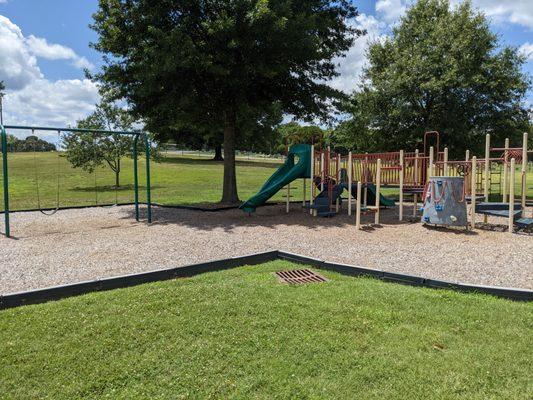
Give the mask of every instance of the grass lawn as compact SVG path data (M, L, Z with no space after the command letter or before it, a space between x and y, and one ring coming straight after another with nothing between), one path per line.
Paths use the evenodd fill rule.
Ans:
M289 399L531 399L533 395L532 345L533 305L508 301L487 296L417 288L324 272L331 282L301 286L280 285L273 275L274 271L297 267L287 262L277 261L260 266L246 267L118 290L91 294L50 303L0 311L1 366L0 371L0 397L8 399L75 399L79 398L146 399L231 399Z
M223 163L190 156L166 155L160 163L151 162L152 201L169 205L185 205L219 201L222 194ZM114 188L114 173L107 167L99 168L94 175L78 169L72 168L64 156L60 156L59 163L60 206L107 204L114 204L116 198L119 203L133 202L133 161L128 158L124 158L121 176L121 187L117 192ZM56 201L58 160L57 153L39 153L35 162L33 153L9 153L9 163L10 195L11 209L37 209L37 200L35 164L37 164L41 203L41 207L55 207ZM238 187L241 199L246 199L255 193L272 173L282 164L279 160L238 160L237 165ZM144 202L145 164L142 160L139 169L141 190L139 199ZM284 194L280 193L272 200L282 200ZM302 184L296 184L300 189ZM3 210L3 201L0 206ZM0 192L3 190L0 184Z
M121 186L119 190L114 190L114 174L108 167L102 167L93 174L72 168L64 156L59 157L54 153L37 153L34 161L34 153L10 153L8 157L9 163L10 195L11 210L37 209L36 177L38 178L41 207L55 207L57 192L57 172L59 168L60 207L103 204L125 203L133 202L133 164L131 159L125 157L121 174ZM174 153L164 155L162 162L151 162L152 198L154 202L169 205L188 205L220 201L222 192L223 164L209 160L204 157L184 156ZM245 158L237 161L237 180L240 199L245 200L254 194L281 164L281 160L247 160ZM292 200L302 200L302 181L292 184ZM383 188L383 195L397 197L398 188ZM144 185L145 181L144 161L140 161L140 184ZM533 173L528 174L529 197L533 196ZM283 201L285 192L281 191L272 198L273 201ZM141 187L140 201L145 200L144 186ZM519 170L516 175L518 194L520 189L519 181L520 175ZM0 183L0 192L4 189ZM0 202L0 211L4 202Z

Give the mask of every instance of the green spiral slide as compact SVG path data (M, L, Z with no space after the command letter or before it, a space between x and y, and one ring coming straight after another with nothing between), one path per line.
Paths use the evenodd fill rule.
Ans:
M269 199L285 186L296 179L305 178L310 178L311 150L311 146L306 144L299 144L291 146L289 153L285 162L265 183L261 188L258 193L245 202L239 207L244 211L250 213L255 211L257 207L264 205Z

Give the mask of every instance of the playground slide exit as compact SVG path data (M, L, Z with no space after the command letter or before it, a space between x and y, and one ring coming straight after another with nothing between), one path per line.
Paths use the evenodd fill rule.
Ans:
M244 211L250 213L255 211L257 207L264 205L267 201L286 185L297 179L304 178L310 178L311 160L311 146L306 144L299 144L291 146L285 163L266 181L257 194L252 197L239 207Z

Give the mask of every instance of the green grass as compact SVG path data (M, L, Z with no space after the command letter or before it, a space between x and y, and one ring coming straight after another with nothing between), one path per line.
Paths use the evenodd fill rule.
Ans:
M124 159L121 175L121 188L116 192L114 188L114 173L107 167L99 168L94 175L79 169L72 168L64 156L57 157L57 153L38 153L35 161L33 153L11 153L9 158L10 207L14 210L38 208L37 198L35 165L37 165L41 207L55 207L56 201L58 161L59 166L60 206L78 206L100 204L114 204L116 198L120 203L133 201L133 161L128 158ZM166 155L160 163L151 162L152 201L169 205L186 205L219 201L222 193L223 163L189 156ZM280 165L280 160L237 160L238 189L241 199L245 199L256 193L263 183ZM141 160L139 167L141 191L140 200L145 201L145 161ZM283 200L283 193L279 193L272 200Z
M8 399L78 399L82 398L145 399L405 399L531 399L533 395L533 371L531 365L533 322L533 304L512 302L487 296L417 288L324 272L331 282L296 287L278 284L273 271L297 267L287 262L275 261L261 266L245 267L193 277L86 295L55 302L0 311L0 397Z
M9 153L10 202L12 210L33 209L38 208L35 169L36 164L40 191L41 207L56 207L58 161L59 167L60 207L83 206L99 204L114 204L116 200L120 203L133 202L133 164L131 159L124 159L121 177L121 189L114 191L114 175L108 167L102 167L92 174L71 167L63 155L58 158L57 153L39 153L34 157L34 153ZM151 163L152 193L152 201L168 205L187 205L218 202L222 193L223 163L209 160L204 157L182 156L174 153L165 155L160 163ZM237 161L237 181L240 198L244 200L255 194L265 181L281 164L281 160L246 160L245 158ZM292 187L293 200L302 200L302 182L297 182ZM145 199L144 189L145 179L144 161L140 161L141 202ZM398 188L382 188L383 194L387 196L398 197ZM533 172L528 173L528 195L533 198ZM284 200L284 191L281 191L271 199L278 202ZM520 171L516 170L517 193L520 192ZM4 189L0 183L0 192ZM3 211L3 201L0 207Z

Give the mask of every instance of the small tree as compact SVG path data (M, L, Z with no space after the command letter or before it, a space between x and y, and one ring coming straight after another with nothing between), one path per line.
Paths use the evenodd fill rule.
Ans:
M63 136L63 143L66 150L67 159L74 168L80 168L90 173L103 164L107 164L115 175L115 188L120 187L121 159L130 154L133 144L133 137L129 135L88 133L71 133ZM86 118L77 122L77 128L118 131L130 131L135 122L131 115L125 110L104 100L101 104L97 105L96 110Z

